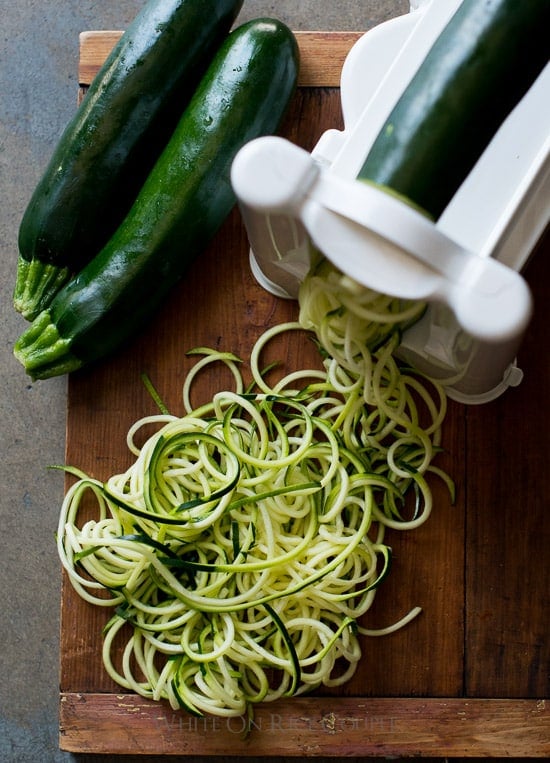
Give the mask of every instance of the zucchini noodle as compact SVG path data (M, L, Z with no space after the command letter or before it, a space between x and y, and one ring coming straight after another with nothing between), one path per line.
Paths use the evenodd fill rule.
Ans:
M421 611L416 607L391 626L378 630L366 628L362 620L391 564L391 551L385 540L386 529L413 529L426 520L433 508L428 473L441 477L453 492L451 479L432 462L439 449L446 404L443 389L412 370L400 368L394 358L400 330L422 313L422 305L406 304L356 287L323 262L302 284L299 320L267 330L252 349L250 360L251 384L245 384L240 360L232 354L201 348L192 352L201 357L183 382L183 416L170 415L150 386L161 412L138 420L128 431L127 445L135 460L127 470L102 482L68 466L76 479L67 491L60 514L57 541L59 556L74 588L85 601L114 610L104 629L102 656L108 675L123 688L197 715L242 716L255 704L346 683L354 673L361 656L361 637L385 635L406 624ZM280 332L313 331L320 351L323 369L294 371L271 385L261 360L264 348ZM213 362L225 363L234 379L234 389L219 391L210 402L193 409L190 390L200 371ZM156 424L157 428L138 446L140 429Z

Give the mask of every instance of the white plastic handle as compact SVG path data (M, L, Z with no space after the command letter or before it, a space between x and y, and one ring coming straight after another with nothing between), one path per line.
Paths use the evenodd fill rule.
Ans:
M315 244L337 267L360 283L390 295L411 299L442 301L450 306L461 326L471 335L487 341L503 341L519 335L528 323L532 307L530 291L520 274L491 258L483 258L465 249L438 229L434 223L411 207L377 188L355 180L351 181L336 176L316 163L311 154L288 141L277 137L265 137L254 140L243 147L234 160L231 177L235 192L240 200L260 213L283 213L293 215L301 220Z

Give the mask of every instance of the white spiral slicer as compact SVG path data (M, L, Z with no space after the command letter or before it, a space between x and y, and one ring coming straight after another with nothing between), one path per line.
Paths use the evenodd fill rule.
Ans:
M313 245L346 275L365 286L395 297L427 301L428 308L421 319L404 333L399 350L399 357L444 383L450 398L467 403L484 403L520 382L523 374L514 361L531 314L531 295L521 272L550 218L550 64L544 69L525 96L507 118L436 223L389 194L356 180L367 153L394 105L442 29L460 4L460 0L431 0L411 4L411 12L388 21L365 33L350 50L341 72L341 95L344 129L325 131L311 154L281 137L258 138L243 147L233 162L232 181L247 230L252 271L261 285L278 296L296 299L300 283L309 269Z

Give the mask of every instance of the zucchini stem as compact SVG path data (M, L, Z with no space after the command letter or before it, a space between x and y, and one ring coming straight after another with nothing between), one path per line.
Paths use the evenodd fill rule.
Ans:
M48 307L51 301L57 293L69 279L71 275L69 268L56 265L52 263L45 263L37 259L27 260L19 256L17 264L16 279L13 296L13 303L15 308L25 319L32 321L44 310Z
M42 379L61 374L69 373L76 370L82 366L82 362L70 352L71 343L69 339L61 337L56 325L52 321L48 310L43 310L35 319L26 331L19 337L14 346L14 355L22 364L33 380Z

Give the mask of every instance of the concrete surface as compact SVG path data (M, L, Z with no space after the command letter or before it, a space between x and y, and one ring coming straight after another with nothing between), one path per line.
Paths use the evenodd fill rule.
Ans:
M1 0L3 34L0 73L0 179L2 198L0 206L0 306L2 325L0 376L1 454L0 458L1 554L1 600L0 759L3 763L55 763L62 761L101 761L104 757L63 754L58 749L58 615L60 588L60 570L53 539L63 487L62 474L46 470L49 464L63 463L66 393L66 378L32 384L12 355L13 344L26 322L13 311L11 300L17 253L17 228L31 192L63 128L75 108L77 87L77 45L79 32L88 29L123 29L143 4L140 0L114 0L107 2L57 0L54 4L45 0ZM408 9L405 0L278 0L245 0L241 20L261 15L277 16L294 29L364 29Z

